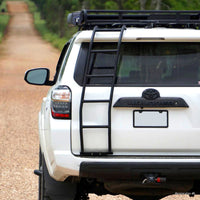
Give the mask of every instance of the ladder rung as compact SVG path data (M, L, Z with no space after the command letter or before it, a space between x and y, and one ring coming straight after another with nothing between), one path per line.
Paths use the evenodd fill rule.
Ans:
M109 103L111 101L109 100L105 100L101 99L103 100L83 100L83 103Z
M91 53L114 53L118 51L117 49L101 49L103 50L99 49L97 50L91 50Z
M114 31L112 32L117 31L115 32L121 31L121 28L102 28L104 29L98 28L100 29L96 29L96 32L101 32L110 31Z
M105 156L111 154L112 156L113 152L108 152L110 151L106 152L81 152L80 155L83 156Z
M107 125L83 125L82 128L86 129L89 128L87 129L92 128L109 128L109 126Z
M115 69L115 67L113 66L102 66L100 67L93 67L93 69L100 69L98 70L105 69Z
M86 77L90 78L101 77L101 78L106 77L113 77L116 75L112 74L94 74L90 75L86 75Z

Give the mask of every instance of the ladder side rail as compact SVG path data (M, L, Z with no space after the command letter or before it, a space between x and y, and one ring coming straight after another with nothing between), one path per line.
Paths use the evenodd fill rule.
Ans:
M84 74L84 78L83 82L81 98L79 110L79 120L80 118L79 122L80 136L81 154L82 153L84 152L84 148L83 133L83 106L85 94L85 91L87 83L88 78L87 76L89 68L90 63L91 53L92 48L94 39L95 38L96 30L99 27L95 26L93 30L93 31L90 42L87 56L85 68Z
M114 90L114 86L116 81L117 71L117 67L119 60L120 51L121 43L124 31L126 28L124 24L121 29L121 30L117 46L117 54L116 54L114 66L115 66L114 70L114 74L113 79L111 84L110 95L110 99L108 107L108 146L109 152L112 152L111 135L111 112L113 96Z

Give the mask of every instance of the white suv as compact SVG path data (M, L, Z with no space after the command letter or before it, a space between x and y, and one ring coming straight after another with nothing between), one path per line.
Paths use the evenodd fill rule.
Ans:
M26 72L25 79L30 84L52 86L47 95L43 100L41 110L39 114L40 158L40 165L39 170L35 170L35 174L39 175L39 200L46 200L55 199L64 200L87 199L89 193L94 193L98 195L109 194L123 194L135 200L151 199L156 200L175 193L199 194L200 190L200 29L200 11L88 11L84 10L70 14L68 19L73 24L79 26L79 30L65 46L62 52L58 63L55 77L53 81L49 81L49 70L45 68L34 69Z

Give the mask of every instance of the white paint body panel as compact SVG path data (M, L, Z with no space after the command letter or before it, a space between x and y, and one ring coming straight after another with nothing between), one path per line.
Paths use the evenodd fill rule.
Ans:
M200 156L200 87L179 88L173 87L157 87L161 97L180 97L184 99L190 108L150 108L144 110L168 110L168 128L133 128L133 111L139 108L112 108L112 144L113 156L105 158L89 158L79 157L80 151L79 114L79 109L82 87L77 84L74 79L74 70L81 43L85 41L89 41L93 31L84 31L77 34L69 55L61 70L63 72L55 86L51 88L46 98L44 98L39 116L39 131L41 148L45 156L50 175L57 180L64 180L69 176L79 176L80 163L84 161L113 162L169 162L173 161L180 162L200 162L200 159L192 159L192 156ZM151 38L151 42L154 41L152 38L166 38L163 42L167 41L190 42L200 42L200 30L184 29L168 29L162 28L148 29L130 28L125 31L123 41L132 42L141 42L136 38ZM50 108L50 98L51 92L57 85L66 85L72 90L72 120L56 120L51 117ZM84 143L86 151L106 151L108 145L107 134L107 130L103 129L91 129L84 132ZM83 113L84 125L105 125L107 122L107 104L89 104L84 106ZM149 87L114 87L113 104L121 97L141 97L142 92ZM110 87L86 87L86 99L108 99ZM104 33L98 32L95 41L101 42L104 41L117 41L119 34L115 32L111 33ZM164 156L186 156L182 159L162 158ZM138 158L138 156L145 156L145 158ZM149 155L156 157L148 158ZM119 154L121 157L114 157ZM125 157L127 155L132 157Z
M200 118L198 119L200 112L200 108L198 100L200 97L200 88L154 88L160 91L161 97L181 97L189 104L189 108L163 108L165 109L157 108L150 108L147 110L168 110L169 114L169 128L133 128L133 111L139 108L112 108L112 146L114 154L119 155L123 154L140 155L199 155L200 151ZM92 125L102 125L106 123L107 115L107 106L104 104L90 104L84 113L85 117L85 125L91 124ZM106 144L107 130L100 129L99 131L93 130L86 131L85 148L89 151L106 151ZM141 97L142 92L147 88L116 87L113 98L113 104L121 97ZM80 145L75 141L79 140L79 122L78 119L75 123L73 120L72 129L72 149L75 154L80 153ZM87 91L95 96L101 95L102 98L106 98L108 88L102 89L102 93L95 88L90 87ZM72 107L72 111L77 113L78 111L76 107ZM190 94L186 95L185 91L190 91ZM77 101L76 103L73 105L77 105Z

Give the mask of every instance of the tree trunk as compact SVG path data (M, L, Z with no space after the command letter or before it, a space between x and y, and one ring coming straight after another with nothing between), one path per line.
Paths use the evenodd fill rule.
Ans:
M147 0L140 0L140 8L141 10L145 10L146 6L146 4Z
M60 5L58 10L59 14L58 13L59 19L59 35L60 37L64 37L65 33L65 11L62 6L63 5Z
M160 10L161 8L161 1L163 0L152 0L151 2L151 6L150 6L152 10Z
M161 1L163 0L157 0L156 5L155 11L156 10L161 10Z
M116 1L118 2L118 6L120 10L123 10L123 1L121 0Z
M82 9L90 9L90 4L89 0L84 0L82 3Z

